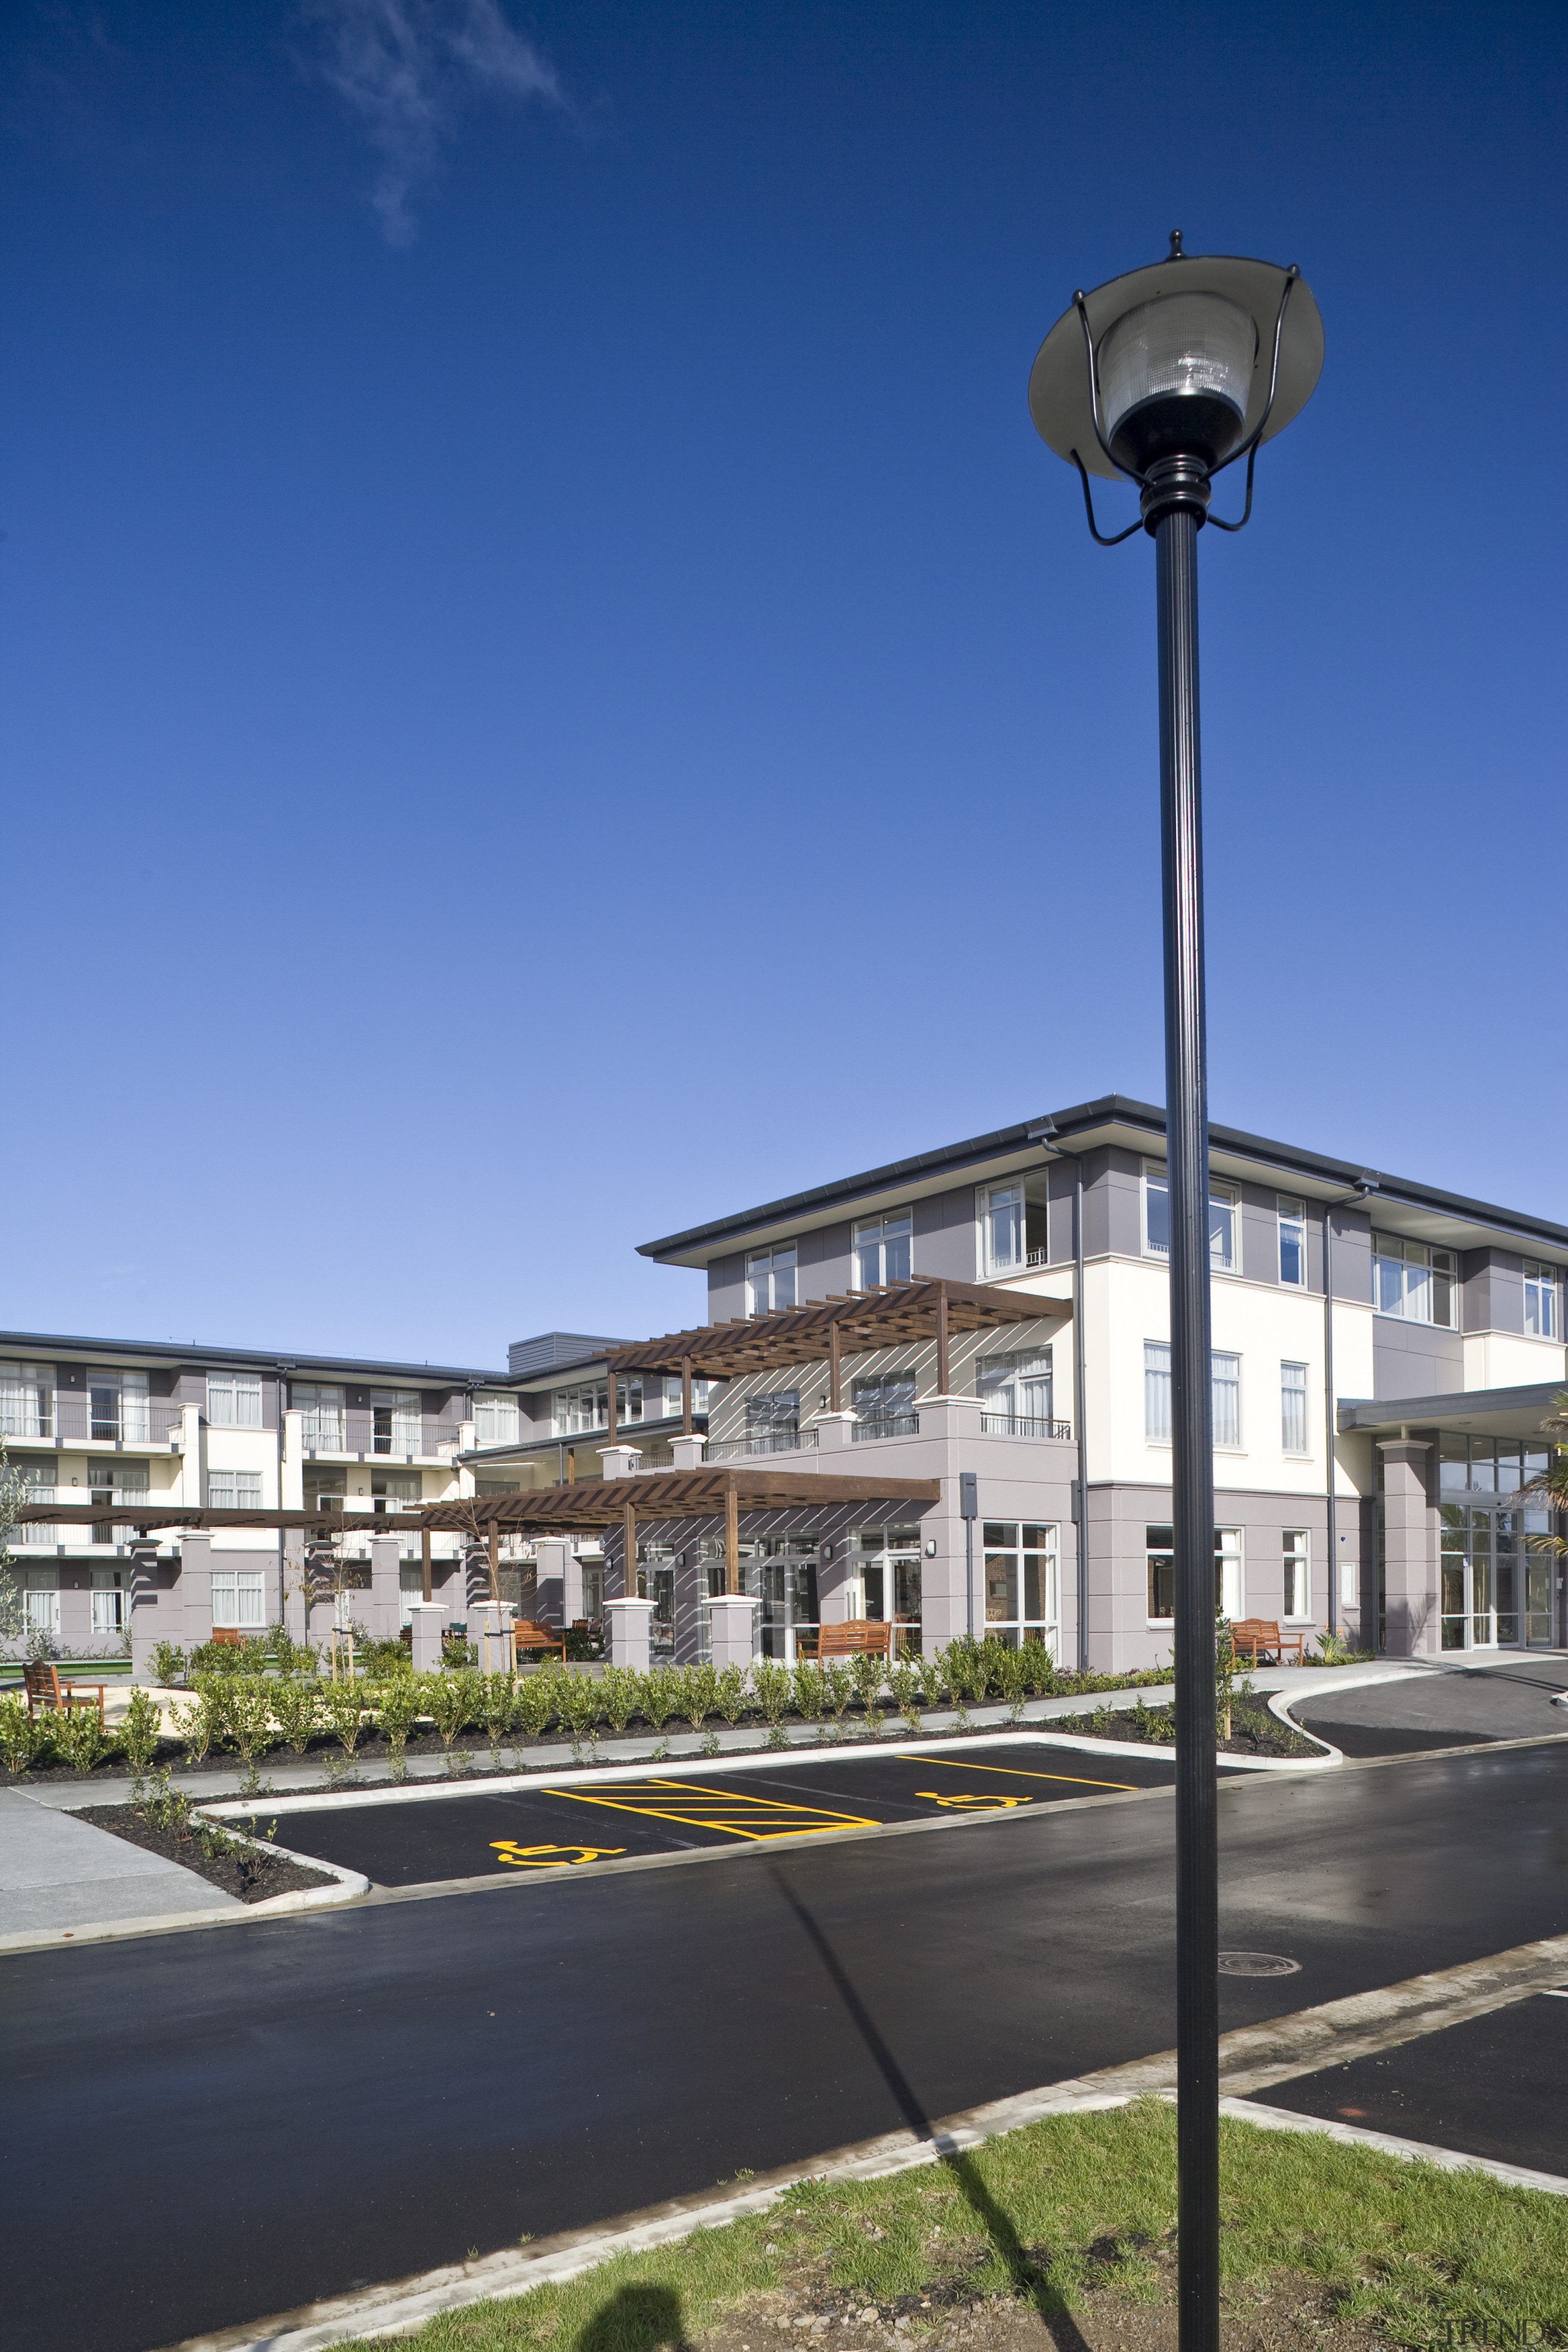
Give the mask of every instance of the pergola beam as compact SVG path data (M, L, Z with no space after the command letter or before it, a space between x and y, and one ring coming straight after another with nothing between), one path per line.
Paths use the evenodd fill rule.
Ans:
M704 1465L699 1468L637 1475L634 1480L615 1478L427 1505L416 1515L418 1524L434 1531L471 1531L478 1526L530 1534L591 1533L615 1526L631 1504L640 1520L727 1517L732 1494L735 1513L806 1508L822 1510L847 1504L933 1504L941 1500L941 1481Z
M856 1353L936 1339L942 1392L946 1393L946 1344L951 1337L1068 1313L1069 1299L952 1280L931 1280L888 1286L669 1335L611 1351L607 1357L609 1381L632 1371L677 1373L724 1380L749 1371L776 1369ZM616 1420L613 1406L610 1422L613 1443Z

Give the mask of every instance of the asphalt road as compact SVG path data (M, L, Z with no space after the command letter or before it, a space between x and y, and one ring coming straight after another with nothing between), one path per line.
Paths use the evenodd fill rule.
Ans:
M1388 2051L1278 2086L1260 2096L1266 2104L1303 2115L1348 2121L1359 2126L1562 2176L1568 2170L1568 1996L1542 1994Z
M404 1886L494 1873L559 1870L598 1860L826 1834L962 1811L1007 1811L1170 1784L1173 1769L1163 1756L1100 1758L1090 1750L1053 1749L1018 1738L957 1758L944 1752L806 1759L730 1772L664 1770L552 1786L528 1783L499 1793L279 1813L279 1840L289 1849L360 1871L380 1886Z
M1568 1711L1552 1706L1552 1696L1568 1688L1568 1663L1560 1653L1536 1657L1515 1652L1498 1663L1471 1668L1445 1667L1401 1675L1396 1681L1338 1691L1325 1690L1292 1707L1296 1720L1352 1758L1416 1752L1467 1744L1568 1734Z
M134 2352L622 2210L1170 2045L1172 2042L1172 1798L1161 1791L1070 1810L1022 1811L934 1831L611 1875L519 1878L491 1890L5 1961L0 2052L8 2096L2 2220L7 2352ZM1248 1777L1222 1786L1224 1943L1298 1958L1300 1975L1221 1980L1226 2028L1568 1930L1568 1748L1546 1748L1314 1775Z

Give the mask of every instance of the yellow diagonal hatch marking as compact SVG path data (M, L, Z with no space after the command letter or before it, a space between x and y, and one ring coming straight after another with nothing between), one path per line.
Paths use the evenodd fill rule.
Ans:
M1020 1777L1126 1791L1135 1785L1089 1779L1086 1777L970 1763L959 1759L927 1754L922 1756L906 1755L902 1760L929 1769L935 1767L945 1769L965 1769L985 1773L993 1777Z
M882 1825L874 1819L672 1780L657 1780L585 1788L554 1788L545 1793L651 1819L715 1830L744 1839L758 1841L851 1828L873 1828Z

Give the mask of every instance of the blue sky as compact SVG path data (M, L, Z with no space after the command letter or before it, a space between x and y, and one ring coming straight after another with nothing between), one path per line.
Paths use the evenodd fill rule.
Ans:
M639 1261L636 1243L728 1210L1107 1090L1163 1095L1152 550L1090 546L1072 477L1035 437L1024 401L1029 361L1074 289L1187 245L1299 261L1324 312L1328 359L1316 397L1261 461L1253 527L1201 543L1213 1116L1563 1220L1563 478L1547 420L1563 397L1566 16L1555 6L714 5L324 0L314 5L16 0L5 16L0 600L10 1066L0 1320L11 1327L496 1361L509 1339L554 1325L638 1335L698 1312L697 1279Z

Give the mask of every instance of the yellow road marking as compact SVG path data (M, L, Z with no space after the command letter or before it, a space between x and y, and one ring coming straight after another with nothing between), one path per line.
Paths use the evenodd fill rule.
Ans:
M1035 1801L1029 1796L1018 1796L991 1792L943 1795L934 1790L915 1791L918 1797L928 1800L945 1809L1002 1810L1026 1805Z
M522 1845L512 1840L490 1841L501 1862L518 1866L537 1868L563 1866L624 1854L626 1849L599 1849L592 1846Z
M1123 1790L1132 1789L1136 1784L1125 1784L1089 1779L1086 1777L1027 1770L1021 1769L969 1763L959 1759L935 1756L906 1756L903 1760L916 1764L937 1764L942 1769L966 1769L989 1773L996 1777L1022 1777Z
M657 1820L717 1830L738 1837L759 1841L831 1830L883 1826L873 1819L673 1780L658 1780L586 1789L555 1788L544 1793ZM672 1791L672 1800L647 1801L650 1791Z

